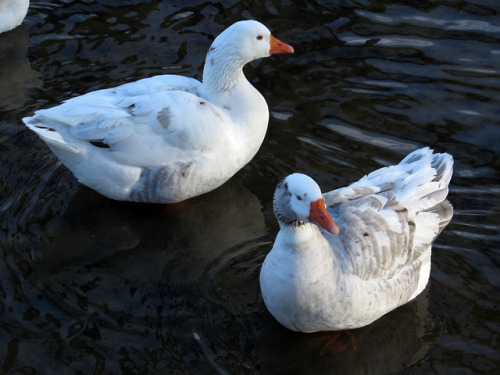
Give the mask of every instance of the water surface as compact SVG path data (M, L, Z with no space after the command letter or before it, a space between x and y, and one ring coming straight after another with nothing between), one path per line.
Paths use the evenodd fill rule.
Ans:
M119 0L34 0L23 26L0 36L0 372L10 374L215 374L278 374L493 373L500 368L499 341L500 229L500 7L491 1L384 2L367 0L331 2L285 0L202 2L135 0L125 5ZM177 205L147 205L110 201L78 183L39 139L21 124L20 118L79 94L159 74L173 73L201 78L205 54L215 36L235 21L250 18L264 22L278 38L294 46L296 54L255 61L245 68L246 75L268 101L271 115L267 136L257 156L221 189ZM279 229L272 212L272 196L279 179L296 170L313 176L325 191L351 183L374 169L397 162L414 149L425 146L454 155L455 167L449 197L455 209L454 219L434 244L430 285L420 297L369 326L352 332L356 341L342 336L336 348L325 347L325 336L294 333L282 328L265 310L258 284L259 269Z

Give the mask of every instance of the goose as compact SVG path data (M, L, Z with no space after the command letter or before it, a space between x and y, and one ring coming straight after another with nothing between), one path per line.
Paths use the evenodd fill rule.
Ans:
M291 174L279 183L275 191L273 206L280 228L272 249L266 257L261 268L260 279L261 291L265 305L278 322L291 330L305 332L350 330L368 325L387 313L412 300L425 289L430 275L432 243L452 218L453 208L446 198L452 173L453 160L452 155L435 153L428 147L412 151L399 164L375 170L349 186L322 194L319 186L311 177L300 173Z
M245 20L234 23L217 36L208 51L205 62L202 81L178 75L158 75L112 88L98 90L70 99L55 107L36 111L33 116L24 118L22 122L42 139L65 166L70 169L80 182L107 197L116 200L155 203L175 203L206 193L220 186L251 160L261 146L268 126L269 112L265 99L248 81L243 72L243 66L254 60L276 54L294 53L293 48L274 37L266 26L255 20Z
M29 6L29 0L0 0L0 33L6 32L11 30L15 28L20 25L23 21L27 13Z

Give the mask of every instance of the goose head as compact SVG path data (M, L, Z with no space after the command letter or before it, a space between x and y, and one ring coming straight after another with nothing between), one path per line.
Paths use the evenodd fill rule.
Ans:
M250 20L245 20L234 23L222 32L214 41L208 51L204 68L203 77L203 82L206 86L220 90L225 90L231 87L242 73L242 69L244 65L254 60L276 54L290 53L294 52L293 48L272 36L268 28L258 21Z
M339 228L327 211L323 197L320 188L314 180L305 174L295 173L282 180L277 186L274 197L274 211L280 225L282 227L297 225L304 223L310 223L318 226L335 235L339 233Z
M245 20L234 23L222 32L214 41L210 49L210 53L223 50L226 56L239 57L243 63L247 63L256 59L267 57L273 54L293 53L294 49L290 46L274 37L266 26L257 21L251 20Z

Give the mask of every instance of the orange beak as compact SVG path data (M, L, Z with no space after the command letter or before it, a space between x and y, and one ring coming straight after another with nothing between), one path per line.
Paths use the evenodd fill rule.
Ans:
M282 42L273 36L271 34L270 39L270 50L269 52L271 55L276 54L293 53L294 51L293 47Z
M310 213L308 220L313 223L321 227L332 234L337 235L339 232L339 228L333 220L329 214L326 209L325 203L323 198L316 200L309 205L311 206Z

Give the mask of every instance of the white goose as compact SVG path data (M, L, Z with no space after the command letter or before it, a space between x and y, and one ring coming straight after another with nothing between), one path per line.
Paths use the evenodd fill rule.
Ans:
M453 158L448 154L434 154L428 147L411 152L399 165L379 169L347 187L322 194L318 185L307 175L293 174L285 178L277 187L274 198L274 210L281 228L273 247L263 263L260 276L261 290L266 307L280 323L292 330L307 332L352 329L368 325L383 315L415 298L425 288L430 275L432 243L451 219L454 211L446 198L452 173Z
M256 21L248 20L235 23L220 34L214 41L206 57L202 83L194 79L175 75L155 76L109 89L99 90L71 99L56 107L37 111L33 117L23 118L24 123L42 138L66 167L70 169L81 183L112 199L159 203L171 203L181 201L210 191L220 186L253 158L263 141L267 129L269 114L266 101L244 76L243 68L248 62L274 54L293 53L293 48L273 37L267 27Z
M18 26L22 23L27 13L29 6L29 0L0 0L0 33L12 30Z

